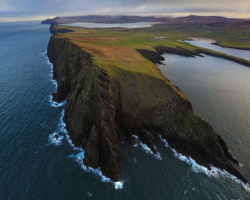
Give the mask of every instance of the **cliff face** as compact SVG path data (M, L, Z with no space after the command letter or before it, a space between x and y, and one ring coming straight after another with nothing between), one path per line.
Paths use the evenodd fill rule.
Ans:
M116 123L119 111L119 92L118 85L110 79L106 72L102 70L93 64L91 55L81 50L80 48L66 40L62 39L54 39L52 38L49 43L48 48L48 56L54 67L54 79L56 79L58 83L58 90L56 94L54 94L54 100L60 102L67 98L64 120L67 126L68 131L73 143L77 146L85 148L85 158L84 163L88 166L95 168L100 167L104 175L111 177L115 180L118 180L118 176L122 170L122 164L123 156L118 139Z
M244 181L246 181L238 171L234 168L233 164L237 165L238 163L231 155L228 151L227 145L219 135L215 133L210 125L201 119L192 112L192 107L189 101L184 98L175 87L168 83L167 79L159 79L140 73L133 73L122 69L116 68L116 72L119 76L113 74L99 66L95 65L92 56L84 50L69 40L52 36L48 46L48 56L54 67L54 78L58 83L58 89L57 93L53 95L55 100L60 102L67 98L64 120L71 139L76 146L81 147L85 150L85 158L83 161L86 165L95 168L100 168L104 175L114 180L118 180L123 168L123 160L124 156L120 146L121 141L128 141L133 143L133 134L137 134L139 138L151 148L153 152L156 152L149 133L160 135L168 141L171 146L181 153L192 157L200 164L209 168L210 164L227 171ZM148 57L155 59L155 55L149 56L149 52L142 52Z

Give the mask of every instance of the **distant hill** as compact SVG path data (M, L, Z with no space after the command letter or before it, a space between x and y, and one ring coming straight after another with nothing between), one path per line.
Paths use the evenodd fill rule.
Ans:
M63 24L77 22L85 22L104 23L125 23L142 22L146 22L144 21L151 22L163 22L171 18L163 17L158 17L150 16L146 17L136 16L110 16L92 15L89 15L85 16L78 16L60 17L56 17L52 19L49 19L42 21L42 24Z
M52 19L47 19L41 22L44 24L65 24L77 22L81 22L104 23L123 23L146 22L162 22L163 24L172 25L204 26L215 27L228 27L244 29L250 29L250 19L243 19L229 18L218 16L200 16L192 15L185 17L181 17L175 18L167 17L145 16L147 17L137 16L119 16L97 15L87 15L85 16L76 16L60 17L56 17Z

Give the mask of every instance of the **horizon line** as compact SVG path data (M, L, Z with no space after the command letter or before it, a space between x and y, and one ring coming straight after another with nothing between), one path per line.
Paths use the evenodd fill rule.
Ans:
M52 19L56 17L65 17L84 16L114 16L112 17L119 16L140 16L145 17L149 16L154 17L170 17L174 18L192 16L205 16L209 17L209 16L230 18L241 19L250 19L250 14L239 16L238 17L236 16L232 13L225 14L211 13L181 13L177 12L179 13L167 13L169 14L163 13L153 13L141 14L137 13L123 14L105 14L107 13L99 14L94 13L84 14L69 14L49 15L34 16L14 17L4 17L0 18L0 23L9 22L21 22L36 21L40 21L48 19Z

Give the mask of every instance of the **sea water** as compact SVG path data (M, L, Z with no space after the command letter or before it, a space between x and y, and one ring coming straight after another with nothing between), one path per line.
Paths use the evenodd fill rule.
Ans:
M48 25L42 25L38 22L21 22L17 23L0 23L0 167L0 199L17 200L56 200L105 199L110 200L115 199L119 200L132 199L157 200L168 199L172 200L187 199L250 199L250 194L245 186L224 173L211 173L199 166L191 159L184 157L168 147L167 142L159 138L155 138L159 157L152 155L145 145L138 140L136 145L123 144L122 148L125 153L124 171L121 177L121 182L114 183L107 179L97 170L86 169L81 163L85 150L74 147L65 129L65 125L62 120L64 112L64 104L58 105L51 101L50 94L56 90L56 85L52 80L52 67L49 63L45 53L50 36ZM184 90L185 83L177 80L185 81L184 74L188 77L193 75L196 70L188 66L180 65L185 71L179 70L180 75L169 71L165 74L176 83L192 101L196 111L213 124L216 130L221 126L228 130L228 136L221 130L223 137L228 142L233 153L243 161L247 159L247 153L243 153L248 150L247 141L249 141L246 130L248 119L242 120L231 117L235 115L233 108L237 106L243 106L239 112L249 109L249 105L242 103L244 95L248 95L243 86L248 87L243 84L235 86L242 93L240 97L229 103L224 103L224 107L229 109L228 113L224 114L216 119L217 125L211 120L212 114L217 112L218 107L213 107L212 103L216 99L223 102L227 101L227 96L223 99L224 95L220 98L213 96L206 87L224 83L212 81L205 81L203 87L204 91L199 93L195 88L193 98L189 91L196 85L201 84L196 80L191 84L192 78L187 79L191 86ZM205 98L209 96L211 107L206 108L207 102L197 103L194 97ZM235 88L229 85L227 87L217 88L216 92L229 93ZM220 79L229 79L233 81L232 77L222 76L220 68L217 72L214 68L213 77L221 75ZM165 68L178 68L177 65L166 63ZM223 118L229 115L227 125L223 125ZM233 67L228 67L227 71L235 72ZM59 135L59 140L55 140L54 134ZM200 65L203 70L208 70L206 66ZM236 120L239 124L238 128L235 127ZM233 127L238 132L230 131ZM245 73L247 68L242 67ZM213 59L211 65L215 63ZM241 65L236 67L241 69ZM241 77L244 81L246 77Z

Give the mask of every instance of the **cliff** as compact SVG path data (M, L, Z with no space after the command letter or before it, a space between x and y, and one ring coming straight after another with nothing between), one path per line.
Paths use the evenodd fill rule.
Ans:
M213 131L212 127L193 113L191 104L182 94L179 90L175 87L165 78L158 78L142 73L137 73L117 67L112 68L112 70L106 70L101 66L96 64L92 55L87 51L68 39L52 36L48 45L48 56L54 67L54 78L58 83L58 88L57 93L53 95L55 101L60 102L67 98L64 120L71 139L76 146L81 147L85 150L85 157L83 161L85 165L95 168L99 167L105 176L117 181L122 172L124 155L120 145L122 141L133 143L133 139L132 135L135 134L155 152L154 145L149 134L160 135L168 141L171 146L184 155L190 156L200 164L209 168L210 165L226 170L237 177L246 182L243 176L233 167L239 163L230 155L227 145L219 135Z

